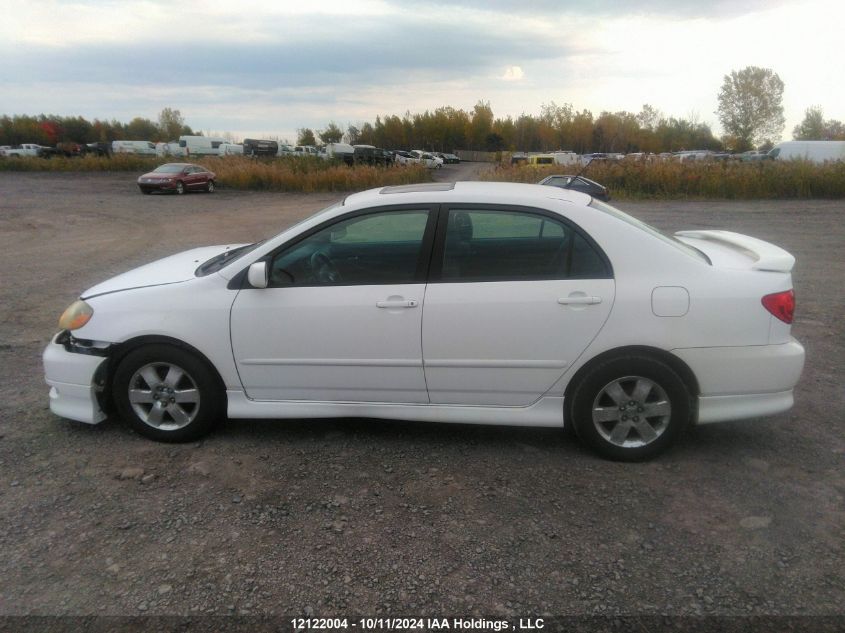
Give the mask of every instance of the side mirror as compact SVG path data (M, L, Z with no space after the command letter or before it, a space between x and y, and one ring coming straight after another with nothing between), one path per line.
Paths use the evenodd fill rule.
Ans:
M253 288L267 288L269 281L269 269L266 261L260 261L251 264L248 270L248 281Z

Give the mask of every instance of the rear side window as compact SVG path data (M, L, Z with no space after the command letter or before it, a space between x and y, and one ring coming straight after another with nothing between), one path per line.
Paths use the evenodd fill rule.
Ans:
M604 258L580 232L565 222L544 215L521 211L493 210L449 209L441 274L441 281L490 281L586 278L606 278L612 276Z

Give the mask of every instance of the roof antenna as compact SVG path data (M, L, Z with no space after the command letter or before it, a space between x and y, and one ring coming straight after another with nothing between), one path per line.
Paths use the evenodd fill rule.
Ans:
M591 156L589 160L581 169L575 176L571 177L570 181L560 188L569 189L574 182L578 178L583 174L586 169L594 160L594 156Z

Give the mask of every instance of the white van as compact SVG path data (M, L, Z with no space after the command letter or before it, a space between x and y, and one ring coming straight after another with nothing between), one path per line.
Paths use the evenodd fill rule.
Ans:
M787 141L777 145L767 154L770 158L778 160L806 160L819 163L827 161L845 161L845 141Z
M299 156L317 156L318 154L316 147L309 145L304 146L295 146L294 151L294 155Z
M156 155L161 157L166 156L186 156L186 151L184 148L180 147L178 141L172 141L167 143L163 142L156 143Z
M351 165L354 161L354 149L352 145L344 143L328 143L321 151L319 155L321 158L330 159L339 159Z
M552 153L554 158L554 163L560 165L575 165L579 164L579 155L572 151L563 151L559 150Z
M112 142L112 154L131 154L156 155L156 145L149 141L139 141L117 140Z
M241 144L227 143L219 144L218 151L219 156L244 155L244 146Z
M195 135L184 135L179 137L179 146L185 149L188 156L219 155L219 149L220 145L227 143L226 139L219 137L211 137Z

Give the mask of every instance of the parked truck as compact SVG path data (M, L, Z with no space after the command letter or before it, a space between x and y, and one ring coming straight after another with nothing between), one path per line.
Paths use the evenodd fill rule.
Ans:
M271 157L276 156L279 152L279 143L273 140L253 139L248 138L243 140L243 154L251 157L266 156Z
M39 157L50 158L58 152L53 148L42 146L38 144L24 143L25 144L14 145L4 149L0 149L0 156L9 157Z

